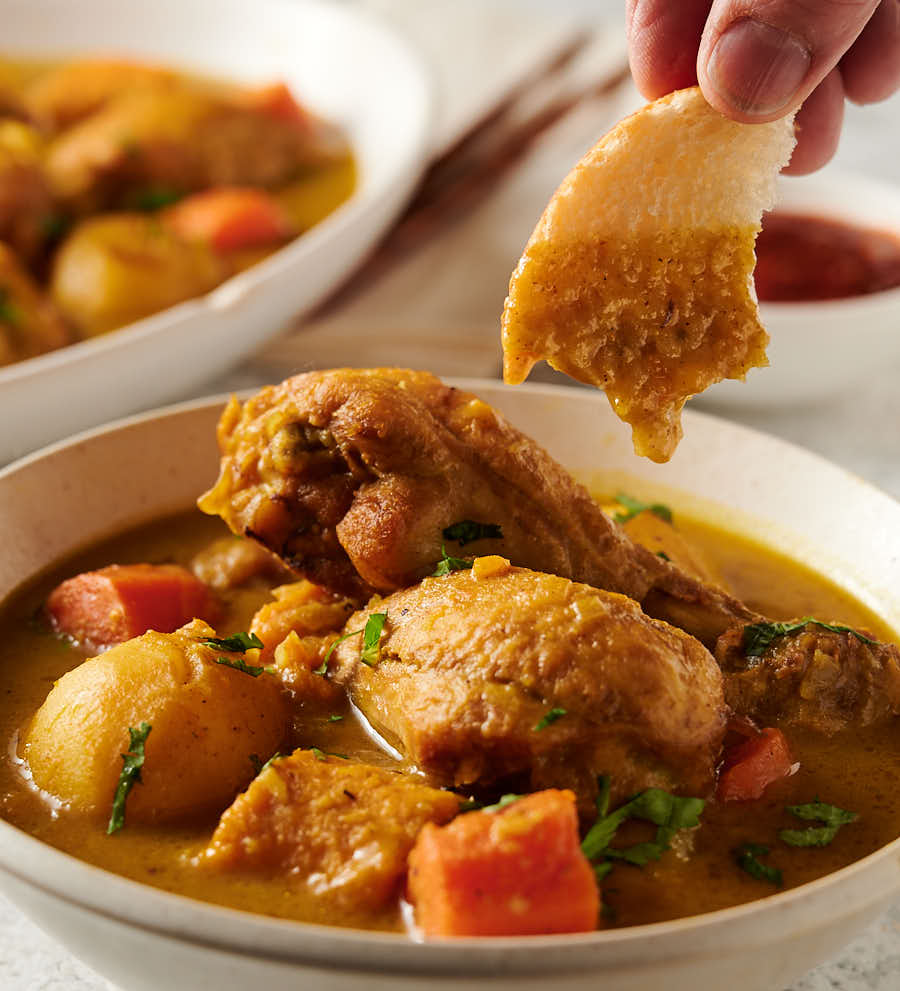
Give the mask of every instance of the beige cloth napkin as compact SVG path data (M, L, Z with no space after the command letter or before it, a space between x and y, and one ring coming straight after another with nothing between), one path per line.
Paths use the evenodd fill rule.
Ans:
M345 365L397 365L430 369L440 375L495 376L499 369L499 320L510 274L549 196L582 153L617 120L641 101L630 84L621 82L626 61L623 25L614 22L593 29L586 47L560 71L542 77L541 70L577 36L572 23L536 16L503 21L495 4L434 2L420 5L387 0L371 0L418 40L440 86L440 109L434 133L434 149L442 153L511 93L519 98L482 138L502 145L503 133L530 119L536 108L585 96L528 147L526 154L492 173L488 191L447 211L435 230L400 253L393 247L377 249L372 261L378 274L364 268L323 310L268 346L244 372L274 380L304 369ZM593 92L593 87L613 79L604 92Z

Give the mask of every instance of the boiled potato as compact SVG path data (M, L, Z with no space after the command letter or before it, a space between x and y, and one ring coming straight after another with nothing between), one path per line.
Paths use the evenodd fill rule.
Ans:
M140 783L136 783L127 799L126 822L173 821L203 811L224 809L255 774L251 753L267 760L280 746L288 725L288 707L277 679L266 672L256 677L217 662L216 658L242 659L240 655L203 645L198 640L216 635L208 625L198 619L172 634L150 632L116 646L78 666L58 680L31 723L24 741L24 755L36 785L75 811L108 817L123 765L122 755L130 749L129 730L145 722L150 725Z
M155 217L138 213L123 213L98 216L80 223L61 246L54 262L51 283L51 295L59 308L84 336L95 336L122 326L212 289L229 275L229 265L202 242L185 242L169 230Z

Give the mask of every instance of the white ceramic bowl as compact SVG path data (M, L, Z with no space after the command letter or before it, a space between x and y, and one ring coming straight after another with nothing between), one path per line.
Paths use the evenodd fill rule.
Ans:
M713 386L694 401L723 406L795 405L827 400L861 385L869 375L900 359L900 288L863 296L838 300L803 302L770 302L760 304L763 323L772 338L768 350L770 367L750 370L746 382L726 381ZM900 237L900 186L834 169L808 176L779 178L777 209L799 214L811 214L894 232Z
M900 840L825 879L739 907L673 922L584 935L417 944L400 935L334 929L266 918L208 905L146 887L81 863L0 821L0 887L43 928L98 971L129 991L192 991L202 985L222 991L294 991L299 987L321 987L336 991L390 991L465 986L472 989L594 989L636 991L664 987L669 991L766 991L784 987L850 939L900 892ZM685 437L672 461L663 467L634 457L628 437L601 394L556 387L522 386L512 390L491 382L462 382L501 410L581 477L616 484L624 473L637 497L657 495L678 508L759 537L835 579L900 631L900 601L895 592L900 545L900 504L818 457L764 435L693 412L685 415ZM0 472L0 597L71 550L158 515L187 507L216 475L217 457L212 432L222 401L205 401L133 419L40 452ZM810 500L809 492L828 493L828 498Z
M326 296L351 272L401 210L423 167L432 111L427 73L414 52L377 21L355 6L306 0L4 0L1 52L54 56L114 52L155 59L219 77L262 82L282 78L303 101L345 129L357 157L360 183L353 196L320 224L256 266L224 283L206 296L177 305L122 329L0 370L0 463L85 427L184 396L232 366Z

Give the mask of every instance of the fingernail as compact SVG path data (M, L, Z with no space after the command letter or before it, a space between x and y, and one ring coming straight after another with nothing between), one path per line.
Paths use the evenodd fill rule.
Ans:
M811 63L810 52L800 40L768 24L748 18L732 23L717 41L707 65L707 76L721 97L744 113L761 116L776 113L789 105L806 77Z

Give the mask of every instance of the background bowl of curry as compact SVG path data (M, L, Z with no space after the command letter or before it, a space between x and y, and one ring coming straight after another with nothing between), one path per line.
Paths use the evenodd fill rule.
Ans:
M362 931L301 923L226 908L150 887L86 864L0 821L0 887L27 915L97 971L129 991L195 988L201 981L226 991L264 987L279 991L304 985L338 989L475 988L599 987L624 991L660 986L681 991L724 988L747 991L784 987L858 933L900 892L900 839L821 879L777 894L763 884L747 904L671 921L577 935L419 943L400 933ZM678 512L751 539L833 581L880 620L895 639L900 630L900 602L896 595L896 563L900 554L900 504L840 469L780 440L694 412L685 415L685 437L670 464L655 465L632 456L630 438L601 395L551 386L504 387L494 382L462 382L536 439L595 491L626 488L640 499L663 499ZM0 471L0 600L66 555L130 527L189 507L214 478L218 462L213 430L223 401L213 398L139 416L52 447ZM810 501L809 492L829 494Z
M0 56L39 59L74 58L87 55L130 57L218 79L261 85L283 80L298 99L344 131L355 159L357 179L354 191L331 215L257 264L227 280L205 296L191 299L121 329L0 368L0 417L6 425L0 436L0 464L79 429L183 396L228 369L322 299L353 270L401 210L424 165L431 115L431 95L427 75L415 52L375 18L353 7L316 0L262 0L251 5L241 0L163 0L149 4L92 0L75 4L57 0L12 0L4 5Z
M867 377L900 359L900 186L858 174L828 169L806 177L780 176L775 210L763 217L763 230L757 241L757 284L762 322L770 336L768 368L750 370L745 382L729 381L718 383L696 400L711 406L785 406L823 402L862 386Z

